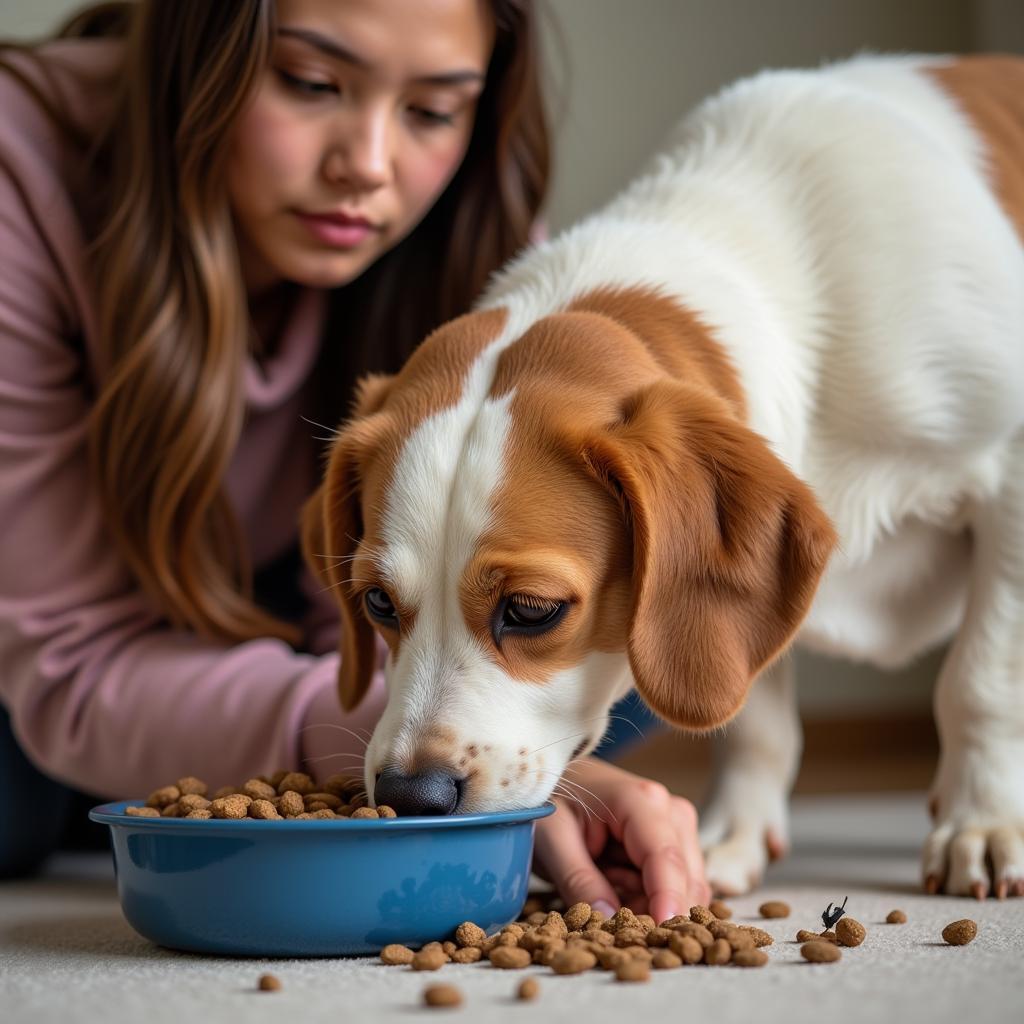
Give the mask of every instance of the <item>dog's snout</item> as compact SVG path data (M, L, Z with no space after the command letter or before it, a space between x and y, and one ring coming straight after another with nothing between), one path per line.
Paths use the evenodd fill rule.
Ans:
M462 793L463 779L444 769L434 769L411 775L403 774L397 767L383 770L377 777L374 789L375 803L389 805L400 815L427 815L436 816L452 814L456 810Z

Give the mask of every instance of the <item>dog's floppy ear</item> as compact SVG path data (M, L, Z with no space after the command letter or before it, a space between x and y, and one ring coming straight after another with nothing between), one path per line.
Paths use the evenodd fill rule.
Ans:
M674 381L654 383L632 397L618 422L584 444L585 462L622 503L633 537L633 606L627 650L638 691L655 711L673 724L694 729L712 728L737 713L756 674L782 650L806 614L837 535L809 489L773 454L765 440L741 424L717 395Z
M352 558L363 535L360 486L360 458L366 454L369 442L365 419L381 407L394 378L385 376L364 378L358 387L353 417L339 433L331 448L323 481L301 510L301 544L304 557L315 577L333 593L339 605L340 614L338 691L342 707L348 712L358 706L369 687L375 662L375 633L349 589Z

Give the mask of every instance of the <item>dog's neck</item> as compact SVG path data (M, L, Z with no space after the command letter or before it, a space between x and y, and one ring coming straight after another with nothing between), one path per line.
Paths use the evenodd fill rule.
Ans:
M677 323L684 328L677 334L678 351L689 373L698 368L707 373L708 342L724 354L739 386L717 369L708 376L713 388L741 409L746 423L771 441L776 451L794 468L799 470L810 402L802 383L810 378L805 369L814 361L814 340L809 325L795 325L786 320L784 296L776 295L755 271L759 263L738 239L710 239L705 232L681 225L679 216L672 222L610 216L613 206L548 242L529 250L496 278L477 308L505 308L514 331L525 332L531 324L550 314L575 308L613 314L621 322L625 315L641 337L652 337L650 325L660 319L652 307L645 309L630 298L638 294L655 295L674 304Z

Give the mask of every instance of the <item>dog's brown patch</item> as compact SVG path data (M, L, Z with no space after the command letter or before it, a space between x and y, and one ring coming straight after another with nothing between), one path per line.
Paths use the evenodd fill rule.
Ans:
M1020 238L1024 242L1024 58L1006 55L971 55L958 58L947 65L930 68L926 71L955 102L966 115L984 143L993 189L1006 214L1014 225Z

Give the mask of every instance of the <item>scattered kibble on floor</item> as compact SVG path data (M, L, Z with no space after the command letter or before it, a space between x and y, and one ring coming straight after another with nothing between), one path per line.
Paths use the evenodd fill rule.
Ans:
M942 937L945 942L951 945L965 945L971 942L976 937L978 930L977 923L969 919L962 919L949 923L942 931Z

